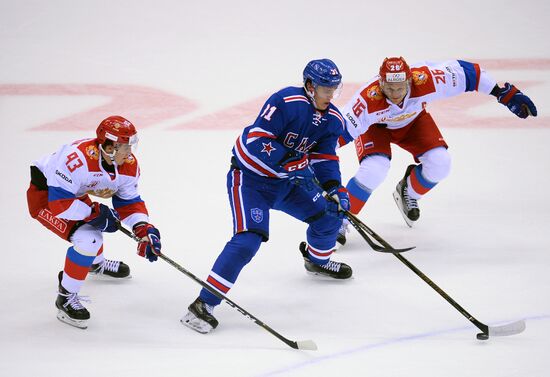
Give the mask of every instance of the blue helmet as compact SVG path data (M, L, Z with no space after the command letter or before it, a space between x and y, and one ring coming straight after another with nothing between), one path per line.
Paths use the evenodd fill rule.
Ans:
M342 76L340 73L338 68L334 62L329 59L319 59L317 60L313 60L308 63L304 69L303 74L303 80L304 86L308 79L316 86L335 87L341 85Z

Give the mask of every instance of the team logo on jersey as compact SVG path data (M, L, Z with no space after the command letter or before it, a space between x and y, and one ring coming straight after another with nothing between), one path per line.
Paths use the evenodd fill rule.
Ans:
M252 208L251 211L251 217L254 222L259 223L263 221L263 210L258 208Z
M414 113L407 113L391 118L389 118L385 117L380 120L380 122L401 122L406 120L417 115L417 112L412 112Z
M426 83L428 79L428 78L425 72L421 71L413 70L412 73L412 78L415 86L416 85L422 85Z
M86 149L86 155L92 159L94 160L98 160L99 158L99 152L98 148L94 145L89 145Z
M381 90L379 86L378 85L374 85L368 90L367 95L368 98L374 100L379 100L383 98Z
M260 151L263 153L267 153L267 154L269 157L271 152L276 150L276 148L272 146L272 144L271 142L267 143L263 143L262 141L263 149Z
M124 163L130 164L134 164L135 162L135 158L131 155L129 155L129 156L125 158Z
M312 121L313 125L318 126L321 124L322 116L322 114L318 111L316 111L313 115L313 119Z
M87 191L87 194L103 198L107 199L112 197L116 192L116 191L107 188L103 188L105 189L91 190Z

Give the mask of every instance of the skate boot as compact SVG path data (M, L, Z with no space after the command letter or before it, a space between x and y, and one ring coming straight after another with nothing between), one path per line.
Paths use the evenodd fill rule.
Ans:
M348 219L344 218L341 226L338 233L336 241L341 245L344 246L347 240L345 235L350 232L349 227L350 224Z
M98 264L93 264L90 266L89 275L94 277L99 280L109 280L126 279L131 278L130 269L128 265L121 261L113 261L106 258L104 261Z
M409 227L412 227L414 223L418 220L420 216L420 212L417 200L409 197L408 191L407 178L416 165L409 165L406 170L404 178L397 184L396 189L393 194L394 199L405 221Z
M189 312L182 318L181 318L180 322L186 326L200 333L204 334L208 333L214 329L218 326L218 322L214 316L212 315L214 307L203 302L199 296L188 308Z
M307 250L307 246L306 242L300 242L299 248L304 260L304 266L307 272L313 275L317 275L327 277L334 279L349 279L352 275L352 270L350 266L344 263L340 262L330 261L324 265L319 265L312 262L309 258L309 254Z
M84 296L80 296L76 293L69 293L61 284L61 282L63 271L60 271L58 277L59 282L58 295L55 304L58 309L57 318L61 321L72 326L83 329L87 329L87 322L90 317L90 314L86 308L82 305L80 301L89 301Z

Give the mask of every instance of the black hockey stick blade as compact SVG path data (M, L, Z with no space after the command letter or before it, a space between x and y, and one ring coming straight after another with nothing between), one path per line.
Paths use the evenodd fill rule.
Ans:
M386 243L387 246L382 246L376 243L371 239L367 233L374 233L370 229L355 216L346 210L345 214L351 224L358 232L364 239L374 251L378 252L396 254L406 252L415 248L415 246L406 248L396 249L392 247Z
M397 254L406 252L412 250L416 248L414 245L413 247L403 248L399 249L387 248L374 249L375 251L384 253Z

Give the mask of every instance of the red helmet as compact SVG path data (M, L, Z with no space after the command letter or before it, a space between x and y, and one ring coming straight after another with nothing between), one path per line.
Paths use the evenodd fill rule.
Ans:
M96 131L97 138L100 144L104 144L106 140L110 140L114 142L125 144L135 144L137 141L137 132L135 126L129 121L123 117L119 116L110 116L102 121L99 125Z
M411 78L411 73L410 68L406 62L402 57L391 57L389 58L385 58L379 70L380 80L384 82L403 82Z

